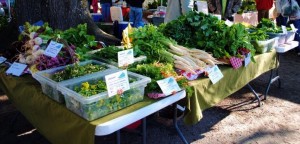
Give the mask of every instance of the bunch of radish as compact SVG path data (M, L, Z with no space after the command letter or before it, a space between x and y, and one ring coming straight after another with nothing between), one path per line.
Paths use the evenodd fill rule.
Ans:
M20 53L18 57L20 63L22 63L30 65L34 64L35 60L44 53L44 50L40 48L43 42L42 38L38 37L38 33L34 32L32 32L29 34L29 38L31 38L27 41L25 43L22 47L22 50L23 48L25 52L24 53Z

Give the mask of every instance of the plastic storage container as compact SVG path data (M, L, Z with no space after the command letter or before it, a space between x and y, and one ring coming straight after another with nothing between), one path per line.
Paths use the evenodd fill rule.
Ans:
M278 38L276 37L268 40L260 41L251 41L252 44L256 50L257 53L263 53L268 52L272 49L276 47L277 44L278 46Z
M268 34L270 39L275 38L277 37L278 39L278 44L284 44L286 40L286 34L282 33L268 33L267 31L267 35Z
M59 84L58 89L64 95L66 103L67 108L85 119L91 121L121 109L136 103L143 100L144 96L144 89L151 80L150 78L137 74L130 72L128 74L129 79L134 79L137 81L130 83L130 89L126 91L121 95L115 95L109 98L107 91L89 97L85 97L78 93L72 90L77 86L81 87L82 82L89 82L90 84L95 83L100 80L104 80L106 75L111 73L121 71L116 69L112 69L111 71L104 73L98 74L94 74L69 81L65 83Z
M51 79L52 76L57 72L63 71L67 66L62 66L63 67L59 67L46 70L37 72L32 75L37 81L39 81L42 87L42 92L52 99L60 103L64 103L64 98L62 94L57 90L57 86L59 83L63 83L68 81L70 80L77 79L75 78L71 79L62 81L61 82L57 82ZM80 62L79 65L84 66L82 65L90 64L103 65L107 67L107 69L102 71L96 72L97 73L108 71L111 69L115 69L115 67L108 64L103 63L95 60L88 60L90 61ZM67 65L73 67L74 65L74 64L70 65ZM90 75L89 73L88 75ZM78 76L77 78L79 78Z
M288 43L294 40L296 32L288 31L286 35L285 42L286 43Z

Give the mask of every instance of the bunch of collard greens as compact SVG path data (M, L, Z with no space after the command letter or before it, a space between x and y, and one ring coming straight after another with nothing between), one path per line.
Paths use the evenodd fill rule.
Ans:
M255 50L251 44L249 35L244 26L240 24L235 24L230 27L226 25L224 21L217 20L217 17L211 15L207 15L203 13L199 13L192 11L187 14L180 17L176 20L170 22L165 25L160 25L160 30L165 36L173 39L179 43L177 44L183 45L189 47L193 47L204 50L208 52L212 52L214 57L219 58L227 57L228 58L231 56L237 56L238 54L237 52L239 48L245 48L251 50L252 56L255 54Z

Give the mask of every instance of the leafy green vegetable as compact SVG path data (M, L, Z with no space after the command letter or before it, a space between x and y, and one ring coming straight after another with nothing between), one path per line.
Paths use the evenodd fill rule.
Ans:
M87 97L98 94L98 93L105 92L107 90L105 81L101 80L99 80L93 84L88 83L90 82L85 82L81 84L81 87L75 87L74 90L80 94L85 97Z
M164 63L152 62L154 63L146 64L141 64L133 65L128 68L128 70L134 72L147 76L151 78L151 81L148 85L147 83L146 92L161 92L161 90L156 81L159 80L161 80L168 77L173 76L176 80L180 87L186 90L188 96L191 96L193 92L193 88L188 85L188 81L185 77L181 76L178 75L175 71L172 64L168 63Z
M117 62L118 60L118 52L124 50L115 46L109 46L104 48L103 48L99 51L93 54L97 57L98 57L111 61Z
M258 31L251 32L249 35L251 40L261 40L259 41L264 40L265 40L269 38L269 37L264 30L258 29L256 30Z
M203 13L198 13L192 11L165 25L160 26L159 30L167 37L171 38L178 42L178 44L183 45L187 47L192 47L200 49L203 49L208 52L212 52L214 57L219 58L228 57L239 55L237 52L239 48L245 48L251 51L254 56L255 51L250 43L250 38L248 33L243 25L239 24L235 24L230 27L227 26L224 21L218 20L217 17L211 15L207 15Z
M81 76L92 73L105 70L106 68L106 66L91 64L89 64L81 66L80 65L76 63L74 66L68 66L62 71L58 72L53 75L52 75L51 79L57 82L58 82L69 79Z
M250 11L256 11L256 4L255 0L243 0L242 3L242 5L240 9L239 9L237 13L240 14Z
M152 62L156 61L173 63L174 59L172 58L172 54L167 51L168 47L159 41L165 40L170 41L169 39L165 37L162 33L158 31L157 27L153 25L144 25L146 26L135 29L134 29L133 33L128 36L133 39L132 44L133 42L133 47L134 51L140 52L142 56L143 55L147 56L147 61Z

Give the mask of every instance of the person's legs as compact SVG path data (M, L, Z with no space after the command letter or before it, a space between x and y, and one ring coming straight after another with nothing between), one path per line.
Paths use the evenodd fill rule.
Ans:
M110 8L110 4L108 3L103 3L105 4L101 4L101 12L103 16L104 22L110 22L111 21Z
M263 10L258 10L258 22L260 22L263 16Z
M130 7L129 17L129 21L134 24L133 25L134 27L135 23L135 7Z
M135 22L134 26L137 27L143 27L144 26L143 17L143 12L142 8L137 8L135 12Z
M259 23L262 19L263 18L269 18L269 11L267 10L258 10L258 21Z

